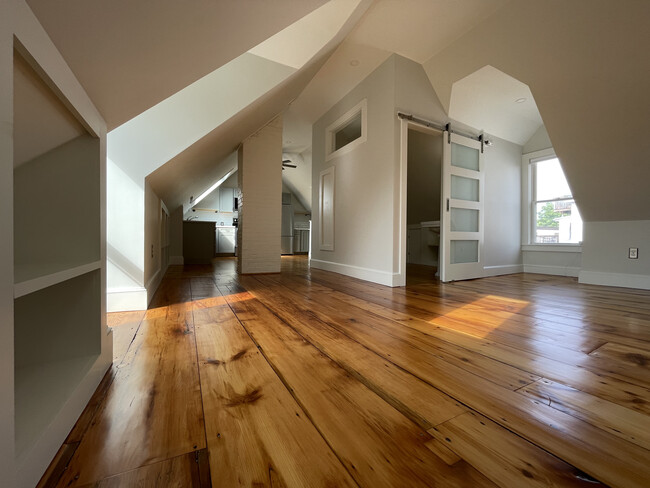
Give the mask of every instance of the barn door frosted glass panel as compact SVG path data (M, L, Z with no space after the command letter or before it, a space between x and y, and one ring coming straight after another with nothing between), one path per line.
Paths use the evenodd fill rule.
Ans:
M479 201L479 179L468 178L460 176L452 175L451 178L451 198L455 199L475 202Z
M479 210L452 207L450 210L450 230L456 232L479 232Z
M477 263L479 260L479 241L475 240L451 240L450 251L450 264L471 263Z
M474 171L479 171L479 150L456 143L451 143L451 165L457 167L467 169Z

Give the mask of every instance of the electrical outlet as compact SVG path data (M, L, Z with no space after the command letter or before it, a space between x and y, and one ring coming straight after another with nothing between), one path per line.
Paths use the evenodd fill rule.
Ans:
M628 258L631 259L638 259L638 248L629 248Z

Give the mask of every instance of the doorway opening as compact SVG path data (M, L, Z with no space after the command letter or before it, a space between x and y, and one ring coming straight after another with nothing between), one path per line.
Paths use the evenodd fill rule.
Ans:
M443 132L407 122L406 133L406 263L405 269L406 284L415 284L423 282L431 282L438 279L438 272L440 249L441 176L443 152Z

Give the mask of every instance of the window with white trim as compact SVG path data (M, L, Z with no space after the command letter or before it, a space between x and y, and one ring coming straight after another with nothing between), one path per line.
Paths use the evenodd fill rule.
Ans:
M581 244L583 224L576 204L558 158L548 150L546 154L525 156L524 161L528 178L528 189L529 203L528 228L528 238L523 241L529 244Z
M326 159L327 161L350 151L367 140L367 100L364 99L326 128Z

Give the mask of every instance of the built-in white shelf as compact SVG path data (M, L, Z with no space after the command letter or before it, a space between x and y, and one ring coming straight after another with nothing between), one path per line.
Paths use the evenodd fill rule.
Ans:
M17 463L21 465L21 461L59 412L97 360L99 354L69 358L57 361L38 363L15 368L15 442Z
M101 261L96 261L79 265L70 265L70 263L53 263L49 265L28 265L16 266L14 269L15 282L14 287L14 298L18 298L90 272L101 268Z

